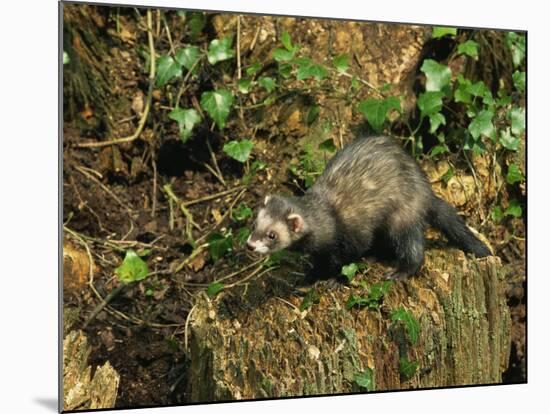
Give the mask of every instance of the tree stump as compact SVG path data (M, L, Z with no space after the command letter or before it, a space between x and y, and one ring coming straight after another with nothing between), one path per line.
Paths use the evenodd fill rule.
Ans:
M426 255L426 261L419 275L393 285L383 299L379 309L358 308L346 309L346 302L351 293L359 293L359 285L332 289L322 284L316 287L321 296L319 301L301 313L299 308L303 298L288 288L285 297L276 286L282 282L276 277L266 278L249 285L241 291L228 290L211 299L205 295L198 301L190 323L190 354L191 362L188 380L189 401L215 401L342 393L366 391L358 385L357 375L368 370L373 374L373 390L389 390L499 383L508 365L510 350L511 324L500 261L496 256L475 260L454 249L430 249ZM413 314L419 325L418 340L414 343L407 339L404 326L391 320L392 311L402 307ZM367 272L367 284L382 281L383 266L374 263ZM402 364L404 359L418 368L408 375Z
M68 333L64 339L63 346L63 388L64 392L63 409L68 410L113 408L115 404L120 377L109 362L96 368L92 377L92 368L88 363L90 349L83 331L75 330Z

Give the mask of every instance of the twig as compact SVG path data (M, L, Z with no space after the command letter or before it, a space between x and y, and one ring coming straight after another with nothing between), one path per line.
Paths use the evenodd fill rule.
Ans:
M154 218L156 214L157 200L157 168L155 160L154 151L154 149L152 149L151 162L152 162L153 172L153 191L152 204L151 217Z
M149 84L146 104L137 128L133 134L127 137L114 139L106 141L84 143L76 144L75 147L82 148L94 148L101 147L133 141L139 137L145 125L151 106L153 89L155 81L155 61L156 61L152 27L152 17L151 10L147 10L147 29L149 42L150 56L150 61Z
M122 282L118 287L114 289L106 296L104 300L97 305L87 319L83 326L84 330L94 318L114 299L127 285Z
M236 44L237 52L237 79L240 80L241 78L241 65L240 44L240 16L237 16L237 40Z
M208 136L207 135L206 140L207 146L210 153L211 158L215 168L219 176L218 177L224 186L227 188L227 185L220 170L215 156L210 144ZM211 130L213 129L214 125L212 122L212 126Z
M126 209L130 216L134 213L132 209L131 209L116 196L110 189L89 173L83 168L79 166L75 166L75 169L88 178L93 181L98 185L108 194L121 206Z
M254 37L249 48L249 51L252 51L254 48L258 38L259 34L261 30L262 26L260 24L257 29L255 33Z
M186 218L186 223L185 230L187 238L193 245L194 241L192 233L191 226L193 226L199 230L202 230L200 226L193 220L193 216L189 211L182 203L180 200L173 192L170 184L164 184L163 189L168 196L179 206L182 212Z
M239 186L223 191L222 191L218 193L210 195L197 199L185 202L182 202L183 205L187 207L188 206L215 199L219 198L243 188L243 186Z
M263 266L260 266L257 268L252 272L244 278L232 284L225 286L226 289L231 288L240 284L241 284L255 276L257 274L258 274L258 278L262 276L266 273L274 269L276 267L271 267L266 269L260 273L259 273Z
M184 348L187 352L188 350L188 326L193 312L196 308L197 305L194 305L189 312L187 316L185 324L184 339Z
M166 21L165 15L162 15L162 21L165 27L166 33L167 31L167 36L170 47L170 55L171 53L174 57L175 55L175 50L173 42L171 36L170 32L169 27ZM159 12L160 15L160 9L158 12Z
M183 269L183 267L193 259L207 247L210 245L206 243L200 245L194 249L188 257L179 264L173 272L173 273L177 273Z

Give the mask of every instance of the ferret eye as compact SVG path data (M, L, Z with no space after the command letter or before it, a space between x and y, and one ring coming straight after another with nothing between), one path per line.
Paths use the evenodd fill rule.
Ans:
M271 231L272 232L268 232L267 235L269 239L274 240L278 237L276 235L275 233Z

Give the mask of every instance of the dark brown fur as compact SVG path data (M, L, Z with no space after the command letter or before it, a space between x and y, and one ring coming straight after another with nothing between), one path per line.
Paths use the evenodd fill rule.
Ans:
M269 196L260 212L255 229L249 240L249 248L265 253L287 248L313 254L314 267L309 279L325 278L337 275L342 265L366 255L373 255L396 262L396 269L390 276L394 278L402 278L416 273L423 263L425 246L424 231L428 224L441 229L451 242L465 251L480 257L490 255L489 249L472 234L452 206L434 195L425 175L414 159L407 154L393 138L381 136L358 139L337 153L328 163L323 173L312 187L301 197Z

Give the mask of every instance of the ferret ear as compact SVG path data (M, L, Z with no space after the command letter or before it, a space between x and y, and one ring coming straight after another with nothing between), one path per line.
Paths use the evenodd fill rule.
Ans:
M295 233L299 233L303 231L304 227L304 221L302 216L298 214L294 213L293 213L288 216L287 217L287 222L289 227L291 231Z
M266 195L264 199L264 206L267 205L267 204L271 198L271 195Z

